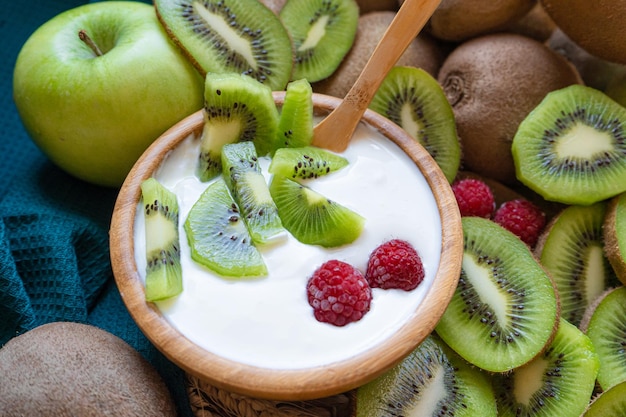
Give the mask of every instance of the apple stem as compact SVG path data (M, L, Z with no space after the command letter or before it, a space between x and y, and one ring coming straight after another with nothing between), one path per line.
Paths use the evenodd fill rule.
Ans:
M93 40L88 36L87 32L83 29L80 29L78 33L79 38L92 49L96 56L102 56L103 54L102 52Z

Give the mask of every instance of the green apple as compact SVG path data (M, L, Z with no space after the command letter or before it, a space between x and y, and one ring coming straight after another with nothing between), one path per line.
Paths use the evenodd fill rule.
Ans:
M163 132L186 116L201 108L203 103L204 80L168 37L158 20L154 8L149 4L132 1L109 1L87 4L57 15L37 29L24 44L16 60L13 79L13 96L20 117L28 134L40 149L57 165L72 175L95 184L114 187L119 186L143 151Z

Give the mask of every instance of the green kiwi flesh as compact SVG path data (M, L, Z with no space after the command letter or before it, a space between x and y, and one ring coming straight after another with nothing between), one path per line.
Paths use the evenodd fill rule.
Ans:
M506 417L557 417L580 416L586 408L593 394L599 364L599 360L591 340L575 326L562 319L552 342L546 350L530 362L506 374L494 375L493 380L499 416Z
M584 414L580 417L622 417L626 415L626 381L623 381L607 390L602 392L592 400Z
M247 76L230 73L228 74L207 74L205 81L204 123L200 141L200 148L197 174L201 181L208 181L221 173L221 150L225 144L243 141L253 141L259 155L266 155L275 146L279 115L270 89L266 86Z
M257 0L154 0L157 16L172 40L181 48L203 76L209 73L235 73L247 75L266 85L273 90L283 90L290 78L293 66L293 51L289 34L280 20L272 11Z
M336 70L352 46L356 35L359 16L359 7L355 0L288 0L282 8L279 15L291 37L294 45L295 60L292 79L306 79L310 82L315 82L327 78Z
M269 188L278 210L283 226L299 241L306 244L317 245L324 247L336 247L351 243L361 234L364 226L365 220L362 216L348 208L327 198L310 188L280 175L273 175Z
M239 209L252 239L255 244L264 244L277 239L281 235L285 235L276 207L270 194L268 186L260 167L255 148L253 143L248 141L224 145L222 149L222 155L223 177Z
M587 334L594 345L600 360L600 367L597 378L598 383L602 389L606 390L626 379L626 358L624 351L626 344L626 288L621 286L612 290L604 296L593 311L587 327Z
M276 151L268 169L269 173L276 174L295 180L314 179L342 169L349 164L348 160L342 156L331 152L324 149L312 146L297 148L281 148Z
M547 94L543 100L520 124L512 143L512 151L517 178L523 183L546 199L567 204L588 205L614 196L626 190L626 143L624 128L626 121L626 109L598 90L582 85L572 85Z
M314 113L312 97L312 88L310 83L305 79L299 79L289 83L286 88L283 104L280 110L280 116L278 124L278 134L277 147L300 147L310 145L313 139Z
M569 206L562 210L549 224L540 238L536 249L537 255L541 263L551 276L557 288L561 309L561 316L573 324L579 326L586 309L596 298L608 288L619 284L614 272L604 253L603 232L603 226L606 210L606 202L599 202L588 206Z
M460 144L457 134L453 111L439 83L427 72L419 68L398 66L391 69L379 88L369 107L373 110L389 119L401 127L421 144L435 160L450 183L453 181L459 169L461 157Z
M618 278L622 284L626 284L626 193L622 193L617 196L609 200L603 228L604 242L604 247L605 253Z
M430 335L413 351L398 364L375 379L357 389L354 416L359 417L426 416L487 417L497 416L494 393L491 384L485 373L470 365L448 348L435 335Z
M141 189L145 222L146 258L145 297L147 301L158 301L173 297L181 293L183 288L182 279L182 270L180 261L179 218L179 209L176 195L166 188L154 178L150 178L142 182Z
M475 217L463 217L462 222L464 237L464 252L459 282L450 302L436 328L437 334L464 359L478 367L493 372L505 372L528 362L544 349L551 339L558 323L558 297L550 277L534 257L527 245L513 234L491 220Z
M255 246L244 222L238 207L232 197L225 182L222 177L218 177L214 182L210 183L206 189L192 207L185 222L184 226L191 249L191 256L194 261L205 266L218 274L228 277L251 277L267 275L267 269L261 254Z

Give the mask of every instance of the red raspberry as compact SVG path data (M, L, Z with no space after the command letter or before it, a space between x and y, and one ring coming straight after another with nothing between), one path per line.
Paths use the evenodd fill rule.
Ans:
M516 235L530 247L534 247L546 223L545 213L538 207L530 201L522 199L515 199L504 203L499 207L494 216L494 221L503 227Z
M466 178L455 182L452 187L460 212L461 216L476 216L490 219L495 209L495 200L492 192L489 186L484 182L480 180L472 178Z
M360 271L345 262L330 259L316 270L310 278L307 284L308 303L313 307L315 318L321 322L326 322L339 327L359 320L369 311L372 297L371 289Z
M401 289L407 291L413 290L423 281L424 275L423 265L417 252L412 245L405 241L397 239L393 239L384 243L376 248L370 256L365 276L369 284L372 288L393 289Z

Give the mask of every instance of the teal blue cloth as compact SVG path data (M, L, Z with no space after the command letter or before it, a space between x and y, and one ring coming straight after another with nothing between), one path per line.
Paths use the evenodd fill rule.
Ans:
M169 387L179 407L179 416L192 416L185 390L182 370L166 359L147 339L132 320L123 303L114 282L109 259L108 228L118 190L94 186L73 178L53 166L30 140L19 119L12 98L12 71L18 52L30 34L40 25L58 13L87 2L74 0L31 0L27 2L5 2L0 19L0 37L2 44L0 51L0 156L0 347L12 338L42 324L55 321L71 321L93 324L118 336L130 344L155 366Z

